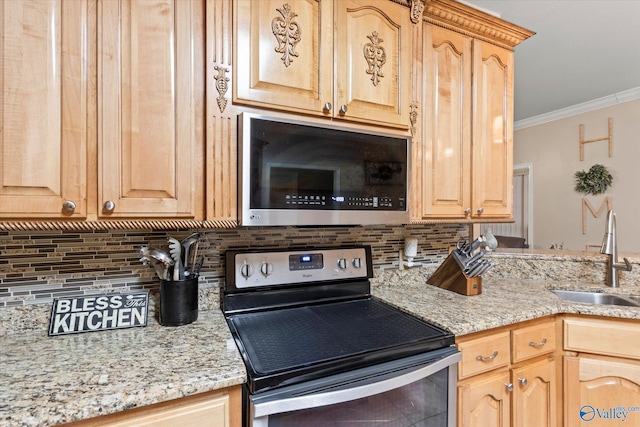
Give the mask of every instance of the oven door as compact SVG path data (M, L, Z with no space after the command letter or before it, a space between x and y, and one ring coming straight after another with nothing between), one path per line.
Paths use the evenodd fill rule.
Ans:
M456 396L457 364L461 359L461 354L453 347L442 349L321 379L315 380L249 396L247 419L247 425L254 427L295 427L303 425L314 426L390 426L401 427L419 425L454 427L456 423Z

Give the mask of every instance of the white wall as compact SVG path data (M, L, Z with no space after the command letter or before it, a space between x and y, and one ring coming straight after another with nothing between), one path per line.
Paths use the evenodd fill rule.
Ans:
M617 217L618 251L640 252L640 100L633 100L597 110L518 130L514 134L514 164L533 163L533 240L535 248L548 249L553 244L563 244L563 249L584 250L590 245L600 245L605 231L606 207L596 219L587 208L586 217L586 235L582 229L582 198L588 200L594 211L598 210L608 195ZM613 183L606 193L595 196L575 192L575 171L587 171L596 163L606 165L613 177ZM606 137L608 132L608 119L613 117L613 156L608 158L608 145L606 141L584 144L584 161L579 160L579 125L584 124L584 140Z

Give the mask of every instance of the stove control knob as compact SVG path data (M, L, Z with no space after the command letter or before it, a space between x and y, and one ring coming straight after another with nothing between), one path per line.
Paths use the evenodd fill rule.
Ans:
M273 265L267 261L263 261L260 267L260 271L261 273L265 278L271 275L273 271Z
M254 270L254 269L253 265L249 263L245 260L241 266L240 267L240 272L241 276L247 279L253 274Z
M337 263L339 269L343 270L347 269L348 265L348 263L346 259L344 258L340 258Z
M362 262L361 258L357 257L352 260L352 264L354 268L358 269L362 267Z

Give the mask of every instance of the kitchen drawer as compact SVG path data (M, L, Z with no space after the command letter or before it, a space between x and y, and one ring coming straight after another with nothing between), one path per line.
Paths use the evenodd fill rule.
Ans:
M564 319L564 350L593 353L627 358L640 359L640 325L639 321L631 322L619 320L579 319Z
M459 365L459 378L462 379L480 373L503 367L508 365L510 360L510 341L509 332L505 331L487 336L460 342L457 345L462 354L462 359Z
M556 349L556 333L555 322L554 320L540 324L517 329L511 332L512 346L512 362L516 363L533 357L551 352Z

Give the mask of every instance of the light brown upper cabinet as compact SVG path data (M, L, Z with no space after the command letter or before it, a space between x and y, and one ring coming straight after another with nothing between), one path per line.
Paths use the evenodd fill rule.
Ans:
M2 28L2 121L0 133L0 218L12 220L51 219L160 218L187 219L203 218L204 178L204 0L147 0L139 2L120 0L24 0L0 2L0 24Z
M239 0L234 3L235 28L234 47L234 85L233 98L235 103L302 113L311 115L407 129L409 125L410 93L411 31L410 11L408 7L386 0Z
M87 156L89 132L89 113L92 97L90 91L89 59L92 52L89 28L90 1L84 0L72 0L61 2L46 2L38 0L0 1L0 23L2 35L0 62L2 80L0 138L0 218L84 218L87 213Z
M165 217L189 219L196 217L196 201L204 195L203 185L203 166L200 153L203 149L204 67L203 63L204 5L202 1L162 0L150 0L135 2L109 0L98 3L98 217Z
M424 116L422 210L420 216L424 218L440 217L461 219L495 217L509 218L512 214L513 114L513 53L509 51L452 31L425 24L423 33L424 39Z
M422 30L422 47L418 52L416 62L422 64L419 98L421 110L419 136L414 142L414 147L412 175L415 200L412 204L412 220L508 220L512 218L513 134L513 79L514 71L513 46L532 35L529 31L448 0L436 0L428 5Z

